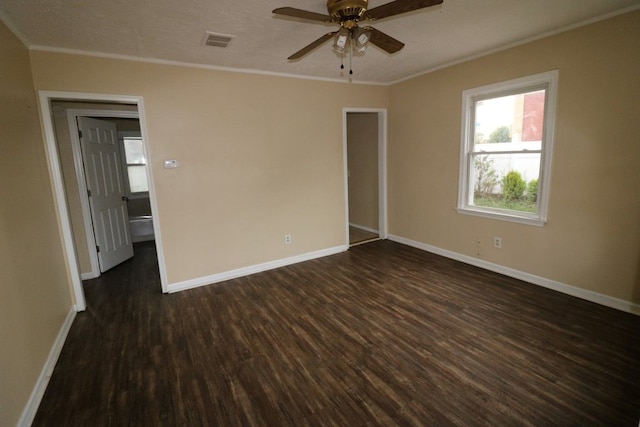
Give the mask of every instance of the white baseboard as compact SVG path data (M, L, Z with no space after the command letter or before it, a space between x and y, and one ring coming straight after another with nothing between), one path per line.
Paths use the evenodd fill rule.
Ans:
M172 293L194 288L228 280L253 274L285 266L322 257L336 254L348 250L348 244L326 249L303 254L291 257L228 271L212 275L175 283L168 285L168 292Z
M352 223L349 223L349 226L352 227L365 231L370 232L375 234L379 234L379 230L378 230L364 226Z
M615 309L638 315L640 315L640 304L638 304L580 288L553 280L517 270L497 264L430 245L395 235L389 235L389 240L393 241L452 259L521 280L579 298Z
M26 406L23 411L17 425L19 427L27 427L31 426L54 369L65 341L77 312L75 306L70 310L61 327L51 349Z
M100 276L100 274L96 274L92 272L87 272L89 273L81 273L81 279L82 281L96 278Z

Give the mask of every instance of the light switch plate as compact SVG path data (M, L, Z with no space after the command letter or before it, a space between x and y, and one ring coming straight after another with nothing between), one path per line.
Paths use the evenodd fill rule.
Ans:
M164 168L167 169L177 168L179 166L179 162L176 160L164 160Z

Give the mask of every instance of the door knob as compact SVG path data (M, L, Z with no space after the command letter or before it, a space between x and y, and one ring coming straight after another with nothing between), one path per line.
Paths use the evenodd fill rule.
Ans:
M126 196L122 196L122 201L128 202L129 200L130 199Z

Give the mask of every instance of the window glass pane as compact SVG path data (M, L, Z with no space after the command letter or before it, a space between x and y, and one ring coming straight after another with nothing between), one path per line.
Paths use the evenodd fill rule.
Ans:
M143 144L141 138L125 137L123 139L125 152L126 162L128 164L146 164L146 160L144 156Z
M533 213L537 212L537 195L541 154L524 152L513 154L475 154L471 156L472 166L472 176L473 206L477 206L520 211Z
M148 186L146 172L146 166L143 165L139 166L127 166L128 173L129 183L131 193L142 192L148 192Z
M504 146L510 143L516 144L527 143L526 149L541 149L545 100L545 89L483 100L475 102L474 143L482 146L476 146L476 150L490 151L493 145L500 150L512 150L521 148Z

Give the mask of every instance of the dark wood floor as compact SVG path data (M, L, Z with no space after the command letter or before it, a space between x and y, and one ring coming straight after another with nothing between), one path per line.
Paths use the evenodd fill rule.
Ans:
M85 285L88 309L76 317L33 426L361 426L369 425L434 426L637 426L640 415L640 318L387 241L379 241L351 248L348 252L176 294L161 295L153 245L137 245L135 258Z

